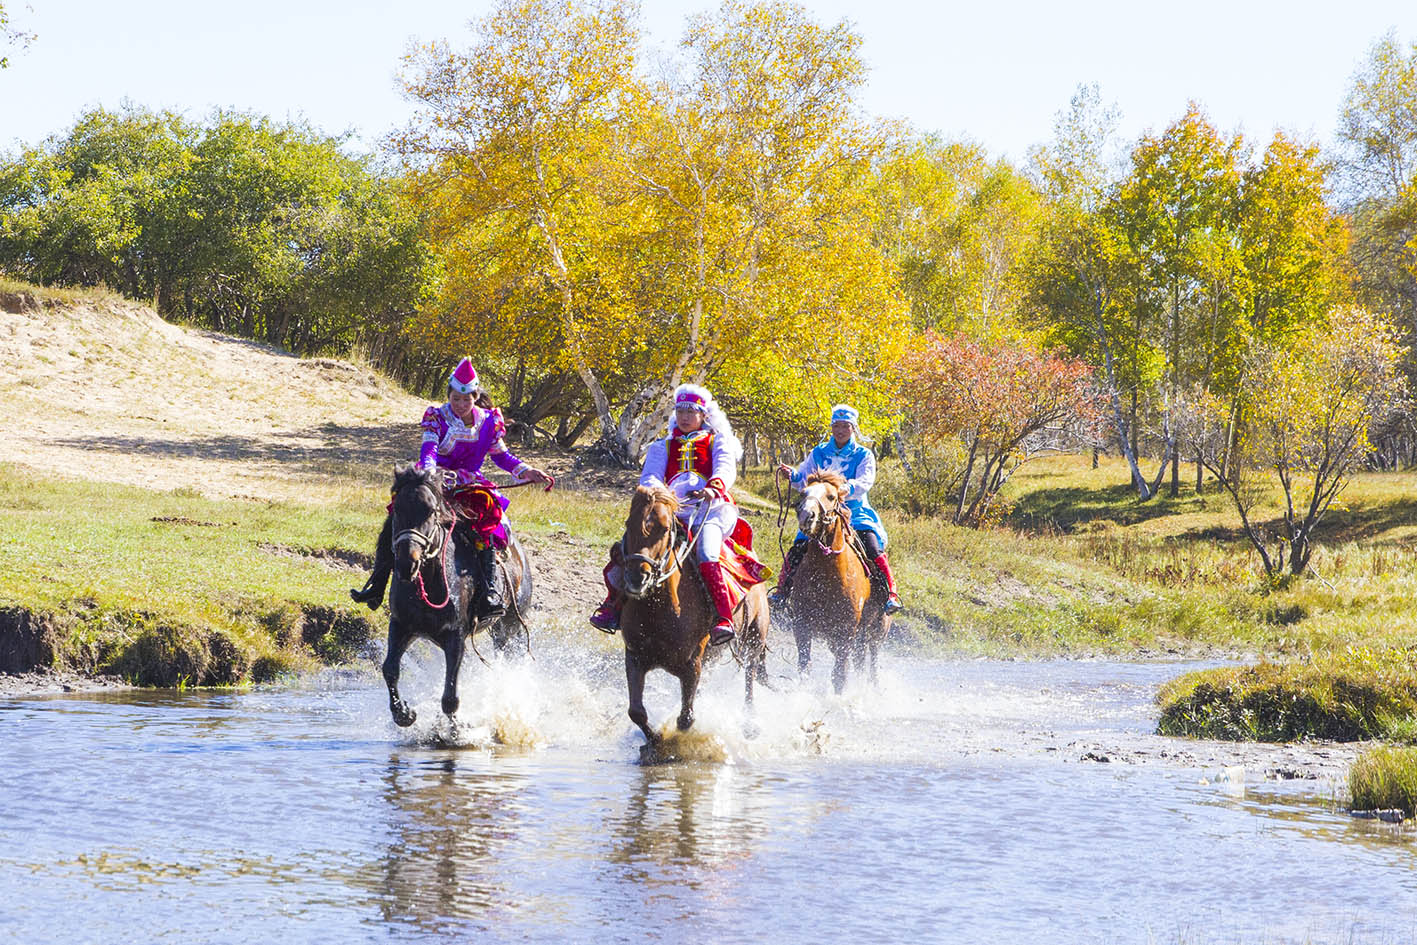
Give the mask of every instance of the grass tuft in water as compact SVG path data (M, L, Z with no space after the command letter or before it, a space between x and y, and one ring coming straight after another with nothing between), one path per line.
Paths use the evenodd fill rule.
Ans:
M1409 819L1417 812L1417 748L1385 746L1364 752L1354 763L1349 774L1349 788L1353 810L1384 810L1401 809Z
M1344 652L1320 656L1307 662L1273 663L1214 669L1187 674L1165 685L1157 697L1162 709L1158 728L1161 733L1232 740L1289 741L1309 737L1348 741L1380 738L1408 741L1417 729L1417 654L1405 648L1351 647Z

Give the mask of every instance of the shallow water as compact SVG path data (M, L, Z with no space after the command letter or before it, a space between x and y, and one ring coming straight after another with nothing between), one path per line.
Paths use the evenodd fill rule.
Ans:
M623 680L615 663L539 653L536 662L467 667L457 732L436 718L442 661L428 648L406 659L404 690L421 712L413 730L390 723L382 683L372 674L326 676L299 687L236 693L129 692L1 701L0 942L525 942L917 942L1395 943L1417 941L1417 858L1410 832L1353 820L1335 808L1332 780L1260 781L1270 760L1228 756L1229 747L1153 737L1155 687L1191 666L1094 662L1009 663L885 660L881 690L831 695L824 665L807 684L759 694L757 739L742 738L741 683L730 666L713 670L704 687L694 736L678 743L683 762L639 765L640 736L624 716ZM677 683L652 675L651 716L662 723L677 713ZM1324 773L1343 773L1341 749Z

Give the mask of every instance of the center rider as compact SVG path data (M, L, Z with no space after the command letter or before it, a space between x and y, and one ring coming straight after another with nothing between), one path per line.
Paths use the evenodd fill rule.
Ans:
M668 489L681 499L678 518L687 525L698 527L696 554L699 571L716 611L717 621L708 635L711 646L727 643L734 639L731 599L719 561L725 536L731 535L739 515L730 491L743 449L727 418L706 388L688 383L675 389L674 418L667 436L652 443L647 450L639 482L643 486ZM619 625L620 596L614 588L590 619L594 626L612 634Z

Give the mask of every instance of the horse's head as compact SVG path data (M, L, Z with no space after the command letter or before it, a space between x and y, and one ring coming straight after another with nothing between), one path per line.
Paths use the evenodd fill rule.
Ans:
M621 545L625 592L633 599L642 599L671 575L680 563L673 553L676 533L676 515L679 505L676 496L667 490L638 486L633 497Z
M443 497L441 473L435 469L399 464L395 469L392 506L393 546L396 574L401 580L412 581L424 561L441 553L453 516Z
M808 476L797 504L797 513L799 528L803 534L824 542L830 535L834 522L838 519L848 493L845 479L836 472L817 472Z

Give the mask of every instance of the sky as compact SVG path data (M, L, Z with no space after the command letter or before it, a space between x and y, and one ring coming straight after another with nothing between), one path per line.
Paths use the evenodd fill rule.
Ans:
M1031 145L1049 140L1054 119L1081 83L1096 83L1121 113L1124 139L1162 130L1196 100L1223 131L1241 131L1262 147L1277 128L1330 144L1350 78L1374 42L1390 30L1406 45L1417 41L1417 2L1407 0L1329 2L1088 0L933 2L925 0L804 0L820 23L848 19L861 36L870 74L859 101L872 114L905 120L917 129L982 143L991 154L1023 162ZM10 151L68 129L78 115L96 106L118 108L124 101L201 118L217 106L306 121L328 134L349 133L356 148L371 151L412 113L396 82L402 56L412 43L440 39L466 43L468 22L490 9L492 0L341 0L249 0L237 5L178 0L3 0L13 27L37 35L27 49L9 49L10 68L0 72L0 151ZM653 44L670 50L679 38L686 16L718 5L704 0L642 0L642 21Z

